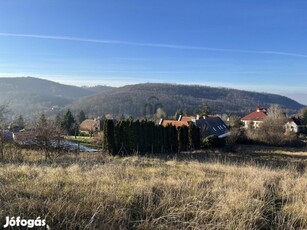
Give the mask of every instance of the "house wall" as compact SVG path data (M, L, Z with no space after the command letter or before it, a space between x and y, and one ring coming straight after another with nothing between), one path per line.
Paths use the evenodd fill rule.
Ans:
M247 120L249 121L245 120L242 120L242 121L244 124L244 128L246 128L246 129L250 127L252 123L253 128L259 128L261 124L263 121L253 121Z
M286 131L297 133L299 133L300 129L299 131L299 128L295 122L287 122L285 126Z

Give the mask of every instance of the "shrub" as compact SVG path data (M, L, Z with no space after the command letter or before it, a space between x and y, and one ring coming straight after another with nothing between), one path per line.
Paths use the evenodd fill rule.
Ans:
M224 139L217 137L219 136L214 135L210 135L210 136L205 137L202 142L202 146L205 148L220 148L225 146L225 144L226 144Z

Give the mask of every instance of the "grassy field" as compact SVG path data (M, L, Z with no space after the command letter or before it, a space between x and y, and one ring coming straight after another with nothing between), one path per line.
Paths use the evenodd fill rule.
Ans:
M20 156L0 165L0 221L2 226L6 216L20 216L24 218L44 218L51 229L307 229L307 173L305 169L307 162L307 149L290 149L247 146L240 146L236 153L225 153L217 151L200 152L191 154L183 154L176 156L148 156L112 157L98 153L93 154L67 155L61 157L52 162L45 162L38 152L23 150L19 152Z

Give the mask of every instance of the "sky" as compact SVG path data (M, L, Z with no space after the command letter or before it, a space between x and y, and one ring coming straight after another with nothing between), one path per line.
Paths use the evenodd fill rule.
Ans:
M281 94L292 98L307 105L307 1L303 0L259 0L255 1L237 0L195 0L191 1L185 0L75 0L0 0L0 77L15 77L32 76L72 85L83 86L103 85L118 86L148 82L187 84L196 84Z

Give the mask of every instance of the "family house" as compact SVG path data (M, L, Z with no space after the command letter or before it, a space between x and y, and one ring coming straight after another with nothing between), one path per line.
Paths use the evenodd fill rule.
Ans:
M289 118L287 122L284 127L285 127L286 131L288 132L301 133L305 130L303 130L303 125L301 119L297 117L292 117L290 118Z
M185 126L189 126L189 122L185 121L169 120L167 120L161 119L159 123L159 125L161 125L165 127L169 125L177 127Z
M199 127L200 127L202 137L206 137L211 135L215 135L219 137L219 138L223 138L227 136L229 136L230 132L228 127L223 121L220 117L216 116L205 116L204 117L200 117L200 118L195 120L195 125Z
M177 127L184 126L188 126L191 124L195 125L199 127L200 127L201 137L206 137L210 135L215 135L221 138L225 137L229 135L229 129L228 127L219 116L206 116L202 117L198 116L196 118L191 116L180 116L178 120L165 120L161 119L159 124L163 126L172 125Z
M242 118L241 119L241 120L244 124L244 128L250 128L248 127L259 128L260 126L260 125L267 116L267 110L266 108L262 108L258 106L256 110L256 111L253 112L247 115Z
M101 131L103 128L103 122L101 120L97 119L87 119L83 121L80 125L80 131L85 131L89 133L89 135L92 135L93 133Z
M36 144L36 134L35 130L23 130L20 132L14 132L13 134L13 138L14 142L15 142L21 145L29 145Z

